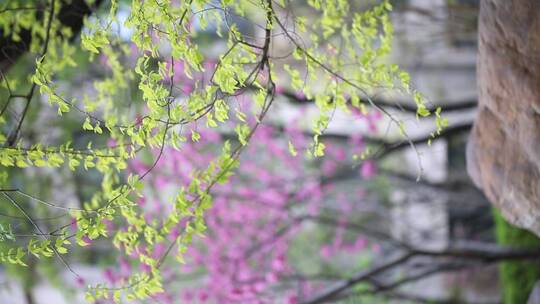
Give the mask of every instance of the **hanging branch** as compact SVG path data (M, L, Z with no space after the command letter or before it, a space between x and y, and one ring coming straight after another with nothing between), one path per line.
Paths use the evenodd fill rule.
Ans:
M477 107L477 100L471 100L466 100L436 104L437 105L431 105L427 108L430 112L434 112L440 106L445 113L457 111L464 111L474 109ZM413 103L402 101L393 101L376 97L370 97L370 98L374 104L383 108L389 108L408 113L416 114L417 110L417 106ZM314 100L308 98L304 96L300 96L289 90L285 90L279 95L286 97L291 103L301 105L310 104L314 104ZM351 105L351 98L347 99L347 103Z

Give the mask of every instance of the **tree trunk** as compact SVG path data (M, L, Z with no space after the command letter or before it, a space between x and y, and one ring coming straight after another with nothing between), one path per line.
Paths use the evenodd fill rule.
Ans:
M479 53L477 65L478 80L479 108L467 149L468 171L477 186L482 189L492 203L501 210L504 217L513 224L531 230L540 236L540 0L482 0L479 19Z

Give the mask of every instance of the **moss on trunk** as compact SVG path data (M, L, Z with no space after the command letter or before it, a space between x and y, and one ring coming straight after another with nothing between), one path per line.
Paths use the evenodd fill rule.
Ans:
M502 299L504 304L521 304L526 303L529 295L534 285L540 278L540 263L530 261L516 262L502 262L499 267L502 290ZM536 236L528 231L516 227L511 225L503 219L499 212L495 209L494 214L496 226L496 234L497 242L502 245L521 247L540 247L540 239Z

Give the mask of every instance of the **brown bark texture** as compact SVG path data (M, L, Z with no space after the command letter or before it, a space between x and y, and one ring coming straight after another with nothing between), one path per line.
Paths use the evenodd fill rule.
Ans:
M501 212L506 219L515 225L532 231L540 236L540 0L482 0L479 19L479 54L477 63L479 104L479 109L467 148L468 172L477 186L482 189L488 198Z

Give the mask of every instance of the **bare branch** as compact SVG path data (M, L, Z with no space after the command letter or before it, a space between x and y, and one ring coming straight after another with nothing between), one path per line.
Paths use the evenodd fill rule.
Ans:
M427 250L414 248L410 248L405 252L395 258L391 258L386 261L380 263L367 270L362 271L348 279L340 281L317 295L301 303L310 304L324 303L333 299L344 291L363 281L370 279L374 276L386 271L404 264L413 257L424 256L436 258L455 258L465 260L477 260L489 263L509 260L540 259L540 248L521 248L503 247L496 244L475 242L467 242L454 245L442 250Z

